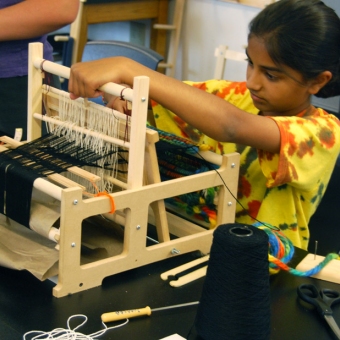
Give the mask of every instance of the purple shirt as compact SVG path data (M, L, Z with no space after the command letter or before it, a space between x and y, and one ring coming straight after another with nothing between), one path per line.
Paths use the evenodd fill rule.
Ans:
M6 78L18 76L23 76L27 75L28 71L28 44L31 42L42 42L44 45L44 58L49 60L53 60L52 52L53 50L52 46L48 43L47 39L47 35L39 37L21 40L1 41L0 44L0 78ZM25 0L0 0L0 9L14 5Z

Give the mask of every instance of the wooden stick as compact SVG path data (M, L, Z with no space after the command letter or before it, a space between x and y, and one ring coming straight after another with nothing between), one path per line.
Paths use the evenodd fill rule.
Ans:
M64 66L50 61L39 58L33 60L34 67L41 70L41 68L45 71L59 76L63 78L70 79L70 68ZM124 93L124 99L132 102L133 96L133 90L117 84L111 83L106 83L98 89L102 91L116 96L120 96L121 91L125 88Z
M161 277L163 280L167 280L169 276L173 276L178 274L184 271L194 267L209 260L209 255L207 255L200 258L183 265L177 267L165 272L161 274Z
M83 186L59 174L55 173L51 175L48 175L47 177L48 179L63 186L68 188L75 187L79 187L84 191L87 189Z
M84 178L91 182L97 182L101 180L101 177L94 174L78 167L74 166L67 169L69 172L79 176L80 177Z
M16 148L24 144L24 143L17 141L16 140L11 138L7 136L1 136L0 139L0 141L4 142L4 143L9 145L12 148Z
M205 276L207 271L207 266L204 266L190 273L180 277L179 279L170 281L170 285L173 287L179 287L198 279Z

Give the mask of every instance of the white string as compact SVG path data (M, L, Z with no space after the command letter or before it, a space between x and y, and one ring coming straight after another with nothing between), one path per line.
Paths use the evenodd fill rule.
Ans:
M114 137L119 138L120 119L117 118L113 110L109 112L101 109L103 108L90 105L85 105L83 101L79 100L74 101L69 99L69 94L65 92L60 91L59 96L59 119L65 123L54 129L53 133L58 136L63 135L68 141L73 142L78 146L86 150L90 150L104 158L97 161L98 168L91 169L91 172L97 172L101 179L100 183L97 183L99 191L104 191L111 192L113 189L113 184L109 181L105 181L106 176L116 178L118 173L118 146L114 144L105 141L99 136L102 134ZM73 125L92 131L95 134L83 136L82 132L72 130ZM94 190L84 179L80 184L86 187L88 192L94 192ZM72 180L79 181L74 176L67 173L65 176ZM100 168L104 168L105 164L112 164L111 170Z
M78 332L76 331L86 323L88 319L86 315L78 314L72 316L68 318L67 323L67 329L57 328L49 332L40 331L38 330L34 330L27 332L23 335L23 340L26 340L28 335L33 335L30 340L52 339L63 340L92 340L96 339L106 333L107 331L124 326L129 322L128 318L124 323L114 326L108 328L104 322L101 323L105 328L94 333L87 335ZM84 321L77 326L72 330L70 326L70 322L73 318L77 318L79 317L84 318Z

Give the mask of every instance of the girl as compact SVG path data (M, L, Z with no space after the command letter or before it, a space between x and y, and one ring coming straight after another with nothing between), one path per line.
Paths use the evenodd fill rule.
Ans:
M340 94L340 21L334 11L318 0L282 0L268 6L253 19L249 27L247 54L248 58L247 82L237 83L213 80L202 83L184 83L148 69L133 61L122 57L105 59L72 65L69 87L71 98L99 96L103 94L97 88L110 81L132 85L134 76L143 75L150 77L150 97L154 100L153 107L157 127L184 135L208 145L211 150L222 153L236 151L241 154L241 162L238 197L240 204L237 209L236 222L252 224L256 219L280 228L296 247L307 249L309 236L308 223L322 198L340 150L340 124L337 118L311 105L311 96L330 97Z

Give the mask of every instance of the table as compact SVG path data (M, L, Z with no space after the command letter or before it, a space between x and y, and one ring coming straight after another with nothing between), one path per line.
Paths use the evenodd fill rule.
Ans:
M70 35L74 40L72 63L81 61L82 53L87 40L88 32L88 25L93 24L112 22L151 19L152 23L150 48L156 51L160 54L166 56L166 30L153 29L153 24L167 24L168 20L168 0L88 0L86 1L81 1L77 19L71 24Z
M88 323L78 331L84 334L90 334L102 328L100 320L101 313L119 310L134 309L149 306L154 308L195 301L200 299L204 277L185 286L177 288L170 287L168 283L159 278L160 273L193 259L196 254L186 254L180 256L125 272L104 279L102 286L58 299L52 296L52 288L54 284L50 281L41 282L25 271L14 271L0 266L0 338L8 340L22 339L24 333L31 330L38 330L49 331L58 327L65 328L68 317L75 314L85 314L88 318ZM326 287L334 289L340 289L339 285L310 278L297 277L282 271L270 278L271 292L272 323L271 340L294 339L305 340L314 339L331 340L335 338L325 321L321 319L317 313L298 299L296 291L297 286L303 283L313 283L319 287ZM108 332L100 339L123 339L154 340L163 338L176 333L186 338L195 320L197 305L182 308L160 311L148 316L131 319L126 326ZM306 252L297 249L291 264L295 266L304 256ZM340 323L340 305L334 308L335 319ZM198 339L193 329L188 340L194 340Z

